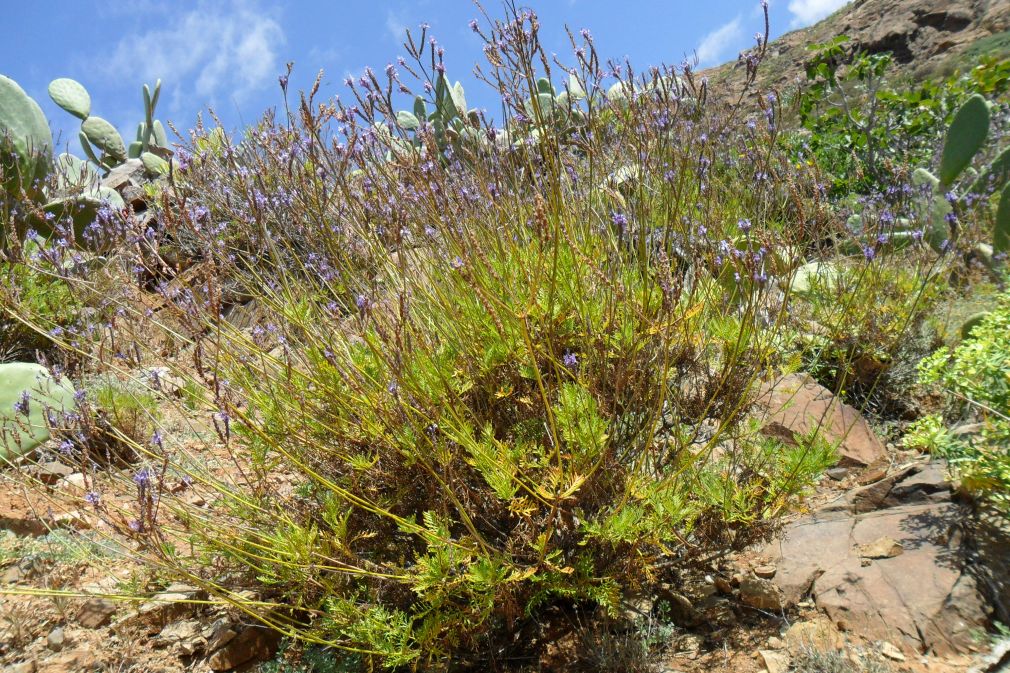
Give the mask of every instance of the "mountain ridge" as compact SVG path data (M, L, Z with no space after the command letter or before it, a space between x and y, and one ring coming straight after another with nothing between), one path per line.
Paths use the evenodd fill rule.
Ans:
M758 84L763 88L781 88L804 78L804 67L809 55L807 45L827 42L840 35L848 35L852 50L860 49L869 53L892 52L899 76L923 79L952 72L975 63L984 56L992 54L1010 57L1010 0L855 0L814 25L789 32L770 42L765 60L759 71ZM745 78L745 69L739 60L701 71L714 82L732 84Z

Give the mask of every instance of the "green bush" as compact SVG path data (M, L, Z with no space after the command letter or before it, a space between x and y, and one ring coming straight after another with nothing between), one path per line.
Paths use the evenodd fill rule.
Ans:
M795 334L794 345L802 367L826 387L839 392L850 404L871 410L885 418L901 417L914 410L915 401L911 394L916 381L916 367L920 359L933 352L939 340L926 322L944 296L945 283L930 259L905 252L882 256L868 264L865 259L838 260L818 268L819 273L811 276L793 303L791 316Z
M904 440L907 445L929 450L947 459L964 487L985 497L990 504L1005 513L1010 513L1010 342L1006 339L1010 329L1010 294L1003 294L996 308L971 332L971 336L952 349L945 346L921 363L921 382L940 386L951 403L951 417L978 421L982 425L978 433L955 435L946 430L943 419L937 416L927 416L912 427Z
M47 350L51 347L49 331L65 329L76 320L79 305L66 283L61 280L53 265L42 258L20 262L0 261L0 362L34 359L36 351ZM44 325L33 325L40 317L45 321Z
M689 566L761 538L835 456L815 441L788 448L761 436L747 417L754 385L781 366L776 346L787 309L775 281L795 265L803 230L785 225L782 214L803 207L815 190L771 149L775 129L755 133L743 107L706 106L704 86L659 69L640 76L624 71L608 95L595 83L598 62L587 32L572 72L551 73L531 15L520 13L490 27L488 50L514 70L494 76L508 114L502 128L493 130L468 110L469 134L460 119L411 129L407 148L390 97L377 94L386 84L411 91L391 66L382 85L371 71L351 85L355 103L312 104L280 121L270 115L236 147L219 131L195 131L191 152L181 152L174 190L162 196L165 229L156 242L213 271L158 286L171 310L143 316L124 289L101 298L120 330L80 344L104 369L122 373L151 356L152 342L122 340L130 320L183 334L200 375L191 377L185 397L212 404L214 438L199 446L161 426L139 447L146 463L125 483L138 500L114 514L96 506L110 524L137 541L148 562L203 586L296 639L356 652L367 665L451 668L507 655L512 662L535 661L576 616L621 613L622 602ZM537 108L548 103L541 77L583 87L576 127ZM221 320L223 302L254 301L264 317L246 329ZM113 257L106 274L147 264L124 248ZM418 74L444 67L438 50L414 55ZM206 491L209 509L172 496L189 488ZM440 79L428 85L438 106ZM257 586L257 600L237 591ZM175 315L183 328L159 322Z
M881 192L907 182L913 167L931 164L935 150L958 107L972 94L979 93L991 99L1001 99L1010 88L1010 61L993 59L974 60L971 67L943 78L910 83L897 80L891 71L892 58L889 54L850 53L846 48L848 39L842 36L829 43L811 45L812 56L806 70L808 85L795 99L800 130L782 135L786 146L798 162L809 161L824 170L831 181L831 195L839 198L852 193L865 194Z

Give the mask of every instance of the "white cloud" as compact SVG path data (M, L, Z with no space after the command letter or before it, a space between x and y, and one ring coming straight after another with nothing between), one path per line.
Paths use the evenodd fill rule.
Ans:
M385 25L388 33L396 45L402 45L406 38L407 26L401 17L396 13L391 10L387 10Z
M195 10L173 16L163 27L129 35L117 42L104 66L110 75L138 82L151 82L161 77L174 109L184 103L189 109L211 103L221 96L241 101L257 90L273 82L281 71L276 49L285 42L285 35L273 12L260 7L255 0L229 0L225 2L202 1Z
M790 25L794 28L804 27L819 21L849 2L851 0L790 0L788 7L789 11L794 15Z
M732 53L734 46L739 44L743 35L741 17L738 16L730 22L711 32L703 38L696 51L700 66L716 65Z

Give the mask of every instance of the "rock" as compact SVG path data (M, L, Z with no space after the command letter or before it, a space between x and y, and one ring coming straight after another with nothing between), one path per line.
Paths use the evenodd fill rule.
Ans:
M825 475L832 479L836 481L840 481L844 480L849 473L849 469L844 467L835 467L829 469L825 471Z
M732 594L733 590L733 586L731 582L725 578L720 576L716 576L714 580L714 584L718 591L723 594Z
M119 190L132 182L135 184L143 178L144 172L143 163L138 159L129 159L123 163L118 165L110 170L108 174L101 180L101 185L110 189Z
M903 662L907 659L902 652L896 646L889 642L885 641L880 644L879 652L884 656L895 661Z
M267 322L267 313L255 299L248 302L235 304L225 309L223 313L225 321L240 330L250 330Z
M231 641L238 634L238 627L228 620L221 617L203 630L202 636L206 642L206 647L208 652L213 652L219 649Z
M860 545L859 550L861 558L874 559L879 559L892 558L902 554L904 550L901 544L888 536L884 536L868 544Z
M148 635L156 635L169 623L194 613L195 606L192 602L206 599L206 592L192 586L181 584L171 584L166 590L155 595L136 610L118 621L112 628L116 631L145 630Z
M260 626L245 626L230 642L211 656L208 660L208 664L212 671L228 671L248 662L266 660L276 652L281 637L276 631Z
M780 638L773 636L768 638L766 644L769 649L785 649L785 642Z
M667 589L660 589L657 594L654 608L661 610L665 607L672 623L678 626L689 628L698 624L702 621L702 617L689 599L681 594Z
M92 527L87 515L82 510L70 510L72 511L62 512L54 516L52 520L54 527L77 530L88 530Z
M88 490L86 478L84 474L79 472L68 475L62 479L56 484L56 488L60 491L75 495L79 494L83 494Z
M36 663L32 660L12 664L3 668L1 673L35 673L36 669Z
M696 656L704 645L704 637L698 634L693 633L689 633L677 638L674 648L676 652L685 654L691 657Z
M183 378L174 374L170 368L163 366L147 368L142 374L143 380L154 390L163 394L177 397L181 396L186 385L186 380Z
M814 650L826 653L835 651L843 647L845 641L837 628L830 620L821 614L809 621L797 622L791 625L784 635L785 647L794 657L807 650Z
M0 575L0 585L15 583L22 583L37 575L45 569L46 565L42 558L36 555L32 555L22 558L15 564L6 568Z
M770 579L775 576L777 569L775 565L766 564L754 568L753 571L756 576L763 579Z
M165 647L177 644L181 644L187 655L191 655L197 651L202 650L205 644L201 637L201 624L195 620L186 620L171 623L164 627L152 642L155 647Z
M857 482L859 485L863 486L877 482L883 479L887 476L889 470L889 466L886 461L882 460L867 467L858 477Z
M24 573L22 569L19 565L15 564L4 569L0 574L0 585L13 584L19 583L24 578Z
M771 650L759 650L759 654L766 670L770 673L788 673L791 661L789 656L783 652Z
M886 454L883 444L857 410L845 404L807 374L790 374L762 387L757 400L763 433L794 445L813 433L833 446L837 447L840 467L863 467L881 460Z
M120 193L124 201L133 207L135 211L139 212L147 207L147 193L142 187L128 184L121 188ZM138 230L142 231L145 229L141 228Z
M56 627L50 631L46 639L46 645L51 651L58 652L62 650L67 643L63 627Z
M804 66L809 60L804 53L806 45L824 43L841 34L850 36L852 48L874 53L881 51L893 52L896 63L894 76L919 78L946 72L946 68L965 60L965 51L987 37L1001 33L1010 27L1010 4L1005 0L858 0L850 3L834 3L842 8L831 16L806 28L795 31L771 42L768 47L774 67L766 68L758 78L758 86L766 90L804 79ZM701 74L713 80L736 84L745 77L744 70L731 63Z
M51 461L37 464L33 471L36 477L43 483L49 485L55 484L60 480L70 475L74 472L73 468L56 461Z
M101 669L95 656L87 650L83 649L67 651L38 663L36 669L37 673L82 673Z
M76 619L79 625L85 628L93 629L102 627L111 621L111 619L117 610L117 605L112 601L100 598L92 598L83 604L77 614Z
M989 609L965 560L970 555L962 529L968 507L954 502L945 480L945 466L941 463L911 465L879 483L850 492L842 501L825 507L785 527L780 538L763 551L765 556L774 560L778 568L774 583L783 593L785 605L793 605L808 595L833 623L867 641L888 641L907 653L931 651L938 655L967 654L975 648L972 632L987 625ZM863 566L863 550L894 552L898 544L903 550L899 556L884 555ZM1006 552L1006 541L989 545L994 553ZM985 566L1005 567L1007 563L990 561ZM886 538L885 543L877 550L877 543Z
M748 576L741 581L739 589L740 600L747 605L758 609L778 611L784 607L780 590L770 580Z

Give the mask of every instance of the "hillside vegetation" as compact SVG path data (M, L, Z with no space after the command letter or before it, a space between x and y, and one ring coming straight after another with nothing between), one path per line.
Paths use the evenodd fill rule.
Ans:
M47 120L10 78L0 77L0 437L6 508L77 539L79 554L44 558L74 569L27 590L29 576L13 580L15 593L112 601L115 636L170 646L188 670L223 670L286 652L266 670L649 670L676 651L674 634L706 633L708 651L731 643L710 617L698 586L756 632L789 610L764 573L734 578L726 559L746 559L783 525L847 478L846 489L884 479L931 455L965 503L964 518L1004 522L1010 512L1010 62L1000 48L1004 4L862 1L811 30L768 44L763 36L737 64L705 77L689 68L647 68L604 61L589 32L572 35L572 53L553 59L539 43L537 15L511 9L473 25L488 59L474 73L499 94L505 119L492 123L466 103L466 88L446 74L468 64L451 64L424 27L408 35L409 57L348 81L339 99L290 91L283 75L284 106L238 132L202 122L173 136L156 115L160 84L143 87L146 114L130 144L93 109L79 83L59 78L48 90L58 106L80 119L84 157L53 155ZM859 422L865 446L818 423L767 420L781 381L799 381ZM2 663L53 660L41 644L51 626L82 622L70 611L22 613L1 650ZM900 5L919 28L905 41L867 38L860 27L881 5ZM793 671L846 670L856 656L806 651L788 661ZM864 671L914 659L912 639L863 660ZM18 567L37 543L22 535L0 548L0 566ZM939 64L941 33L986 34ZM1002 586L982 587L989 613L972 626L997 631ZM227 647L208 616L227 611L235 643ZM113 602L155 598L133 613ZM113 584L74 583L103 571Z

